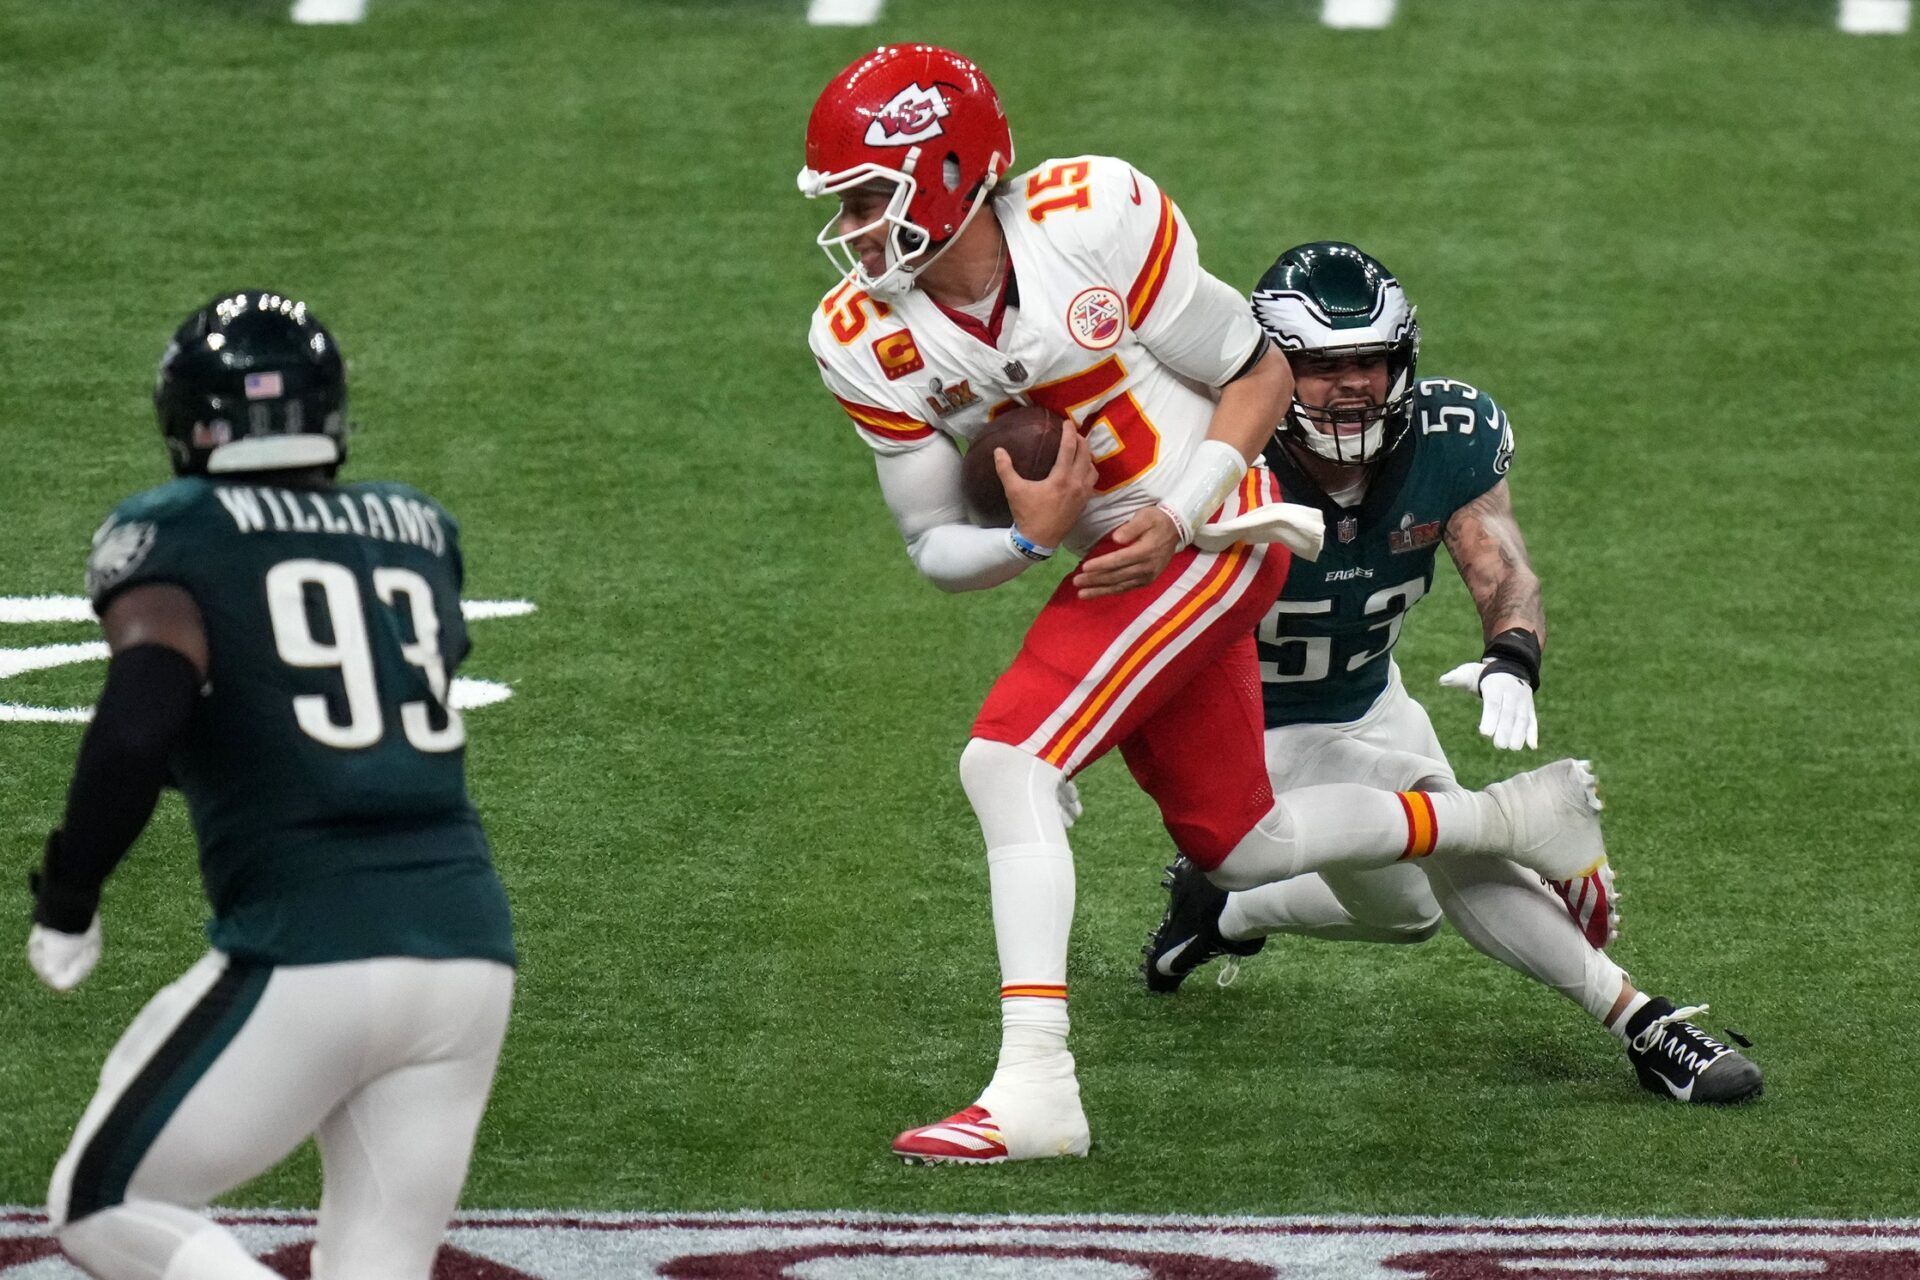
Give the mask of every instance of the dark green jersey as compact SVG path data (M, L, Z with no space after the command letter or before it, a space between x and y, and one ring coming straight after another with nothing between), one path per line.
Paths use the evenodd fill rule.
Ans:
M1268 728L1298 723L1343 723L1360 718L1384 690L1404 615L1431 587L1437 550L1452 514L1498 484L1509 468L1514 444L1506 417L1489 396L1462 382L1429 378L1416 385L1408 434L1376 467L1362 502L1348 509L1331 501L1277 441L1266 455L1288 500L1319 506L1327 520L1324 549L1318 561L1294 560L1280 599L1258 628L1257 640Z
M377 483L289 489L233 479L189 478L148 491L121 504L96 536L86 585L97 611L130 586L175 583L192 594L204 619L210 654L209 682L170 764L197 833L213 945L238 957L303 965L384 956L514 958L507 905L464 781L464 725L448 701L453 671L470 648L458 598L462 577L457 525L432 499L404 485Z

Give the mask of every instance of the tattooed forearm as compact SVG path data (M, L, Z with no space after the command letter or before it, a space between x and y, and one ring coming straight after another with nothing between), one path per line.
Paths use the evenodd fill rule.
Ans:
M1487 493L1456 512L1447 526L1445 542L1479 611L1486 640L1513 627L1525 627L1545 642L1546 628L1540 581L1530 566L1523 536L1512 511L1510 490L1504 479Z

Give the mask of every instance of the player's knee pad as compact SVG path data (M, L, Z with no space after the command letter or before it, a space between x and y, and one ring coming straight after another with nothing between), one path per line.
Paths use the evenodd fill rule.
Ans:
M1061 789L1066 776L1060 769L1019 748L996 740L971 738L961 756L959 772L964 789L982 828L988 847L1044 843L1065 845L1066 839Z
M1443 916L1436 914L1429 918L1408 922L1394 922L1378 924L1359 922L1370 935L1368 940L1391 945L1417 944L1429 940L1439 932L1443 922Z
M1010 791L1024 792L1032 789L1056 787L1064 775L1057 768L1042 761L1031 753L1007 743L977 737L970 739L961 756L959 768L963 789L977 806L982 798Z

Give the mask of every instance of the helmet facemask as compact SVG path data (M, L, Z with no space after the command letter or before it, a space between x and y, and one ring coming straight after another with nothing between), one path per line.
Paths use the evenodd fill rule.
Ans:
M864 289L880 298L897 297L911 288L918 273L933 263L960 235L989 200L1004 163L996 155L957 229L945 240L935 240L929 230L912 220L911 210L920 187L914 174L922 157L922 147L910 148L899 170L869 162L842 171L824 174L804 167L797 177L798 188L809 198L836 196L870 184L891 186L891 194L880 215L851 231L841 230L842 212L836 211L815 238L840 277L853 276ZM870 275L853 243L885 226L885 270L878 276ZM949 157L945 167L957 168Z
M1330 361L1384 357L1387 363L1388 387L1384 403L1363 405L1307 406L1295 395L1286 418L1284 431L1318 456L1343 465L1365 465L1388 452L1400 442L1410 424L1410 408L1418 333L1409 311L1408 321L1413 333L1399 341L1316 349L1299 353Z

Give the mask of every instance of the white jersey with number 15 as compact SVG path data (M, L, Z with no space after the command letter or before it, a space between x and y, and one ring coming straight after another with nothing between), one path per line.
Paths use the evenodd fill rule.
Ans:
M1013 298L993 334L984 323L963 323L917 289L882 302L848 279L826 295L813 318L809 340L826 383L872 449L884 455L971 441L984 431L991 415L1017 403L1038 403L1075 422L1088 439L1098 466L1097 490L1065 544L1076 553L1166 493L1206 435L1218 390L1264 348L1265 340L1242 295L1201 269L1193 234L1169 197L1125 162L1108 156L1051 160L1004 184L982 216L997 217L1010 254Z

